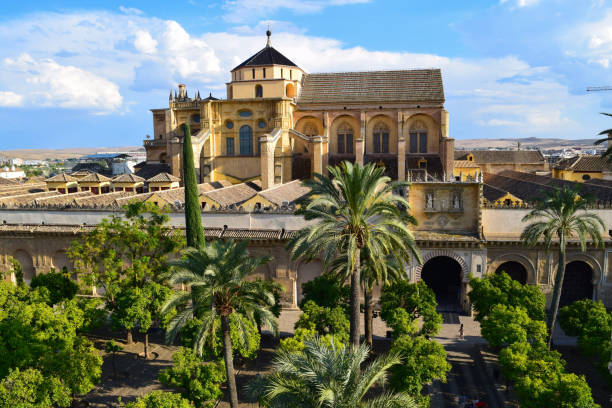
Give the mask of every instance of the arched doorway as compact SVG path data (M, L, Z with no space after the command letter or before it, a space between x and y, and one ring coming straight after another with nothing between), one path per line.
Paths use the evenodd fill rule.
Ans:
M443 312L461 312L461 277L462 267L457 261L450 257L444 256L439 256L431 259L424 264L421 271L421 279L434 291L438 305L438 311Z
M496 274L503 272L507 273L511 278L523 284L527 284L527 271L525 267L521 263L514 261L508 261L501 264L496 270Z
M559 305L561 307L569 305L578 300L587 299L592 299L593 293L593 285L592 281L593 277L593 271L590 265L582 261L572 261L566 265L565 272Z
M24 250L17 250L13 256L13 258L19 262L22 268L24 281L25 283L29 284L35 275L35 271L32 258L29 253Z

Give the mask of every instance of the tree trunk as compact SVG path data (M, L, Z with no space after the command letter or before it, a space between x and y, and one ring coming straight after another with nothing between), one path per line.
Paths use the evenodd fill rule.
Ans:
M365 340L371 350L373 343L373 310L372 293L372 289L364 288L364 318Z
M130 330L128 330L127 333L126 343L129 345L133 344L133 340L132 331Z
M149 335L148 330L145 334L144 347L144 360L149 359Z
M550 349L559 306L565 271L565 261L566 257L565 252L565 238L564 234L561 234L559 244L559 258L558 269L555 280L551 305L551 312L549 322L549 329L548 348Z
M351 278L350 323L350 343L355 346L359 346L360 342L360 284L361 286L360 277L360 252L358 249L356 256L355 266Z
M238 408L238 402L237 389L234 372L233 359L233 353L231 341L229 317L228 315L222 315L221 318L223 338L224 354L229 395L230 403L231 408Z

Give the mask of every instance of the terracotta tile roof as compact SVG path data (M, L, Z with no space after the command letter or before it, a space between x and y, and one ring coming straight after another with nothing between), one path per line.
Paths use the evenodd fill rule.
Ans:
M484 183L483 186L483 195L485 199L491 203L495 202L506 195L508 193L507 192L492 185Z
M35 201L37 205L44 206L67 205L75 204L75 199L80 198L93 196L93 193L86 191L78 192L66 194L61 194L53 196L47 197L37 198Z
M355 102L359 103L378 102L435 102L440 104L444 102L444 95L441 71L437 69L418 69L414 70L326 73L308 74L304 76L301 90L297 104Z
M174 205L177 200L182 204L185 202L184 193L184 187L178 187L180 188L137 194L132 194L131 196L119 198L117 200L117 205L120 206L124 205L133 200L145 201L154 195L156 195L170 204ZM217 188L222 188L228 184L232 185L230 182L224 181L222 182L204 183L198 184L198 191L199 195L215 190Z
M170 174L166 172L162 172L146 180L146 181L150 183L153 182L180 182L180 178L177 177Z
M247 59L232 70L233 71L240 68L249 67L262 66L275 65L279 65L292 66L296 67L298 66L274 48L270 46L266 46L255 54Z
M454 160L454 167L457 168L479 168L478 163L477 165L474 161L466 160Z
M540 151L530 150L496 151L498 150L474 150L470 151L466 150L455 150L454 155L455 160L467 160L468 154L472 154L476 163L489 163L493 164L512 163L533 164L547 162Z
M571 170L581 172L597 172L608 171L612 169L612 165L600 156L588 155L583 155L561 160L554 167L555 169L566 170Z
M112 180L113 182L124 183L132 183L143 182L146 180L145 179L132 173L124 173L113 178Z
M9 206L18 206L23 205L34 204L36 199L46 197L60 195L55 191L44 191L46 192L32 193L23 193L10 196L0 197L0 203Z
M245 239L265 240L270 239L280 239L283 230L264 230L242 229L226 229L220 236L224 238Z
M155 194L154 192L145 192L147 193L136 194L132 196L121 198L116 199L117 205L121 207L122 206L128 204L129 202L136 201L145 202L147 199Z
M541 176L530 173L521 172L509 170L505 170L496 175L488 174L484 174L484 182L500 189L508 192L524 201L532 202L539 198L544 198L544 191L549 191L555 188L561 188L564 186L571 188L580 188L579 194L584 195L592 195L595 200L607 202L612 200L612 188L608 187L585 183L580 183L557 179L546 176Z
M117 204L117 200L122 198L135 196L135 193L131 192L120 191L110 193L97 195L93 195L88 197L80 197L75 199L75 205L82 207L109 206L113 205L120 206Z
M81 182L107 182L112 180L110 178L105 176L98 173L89 173L89 174L78 180Z
M279 206L282 206L284 202L290 205L295 203L309 194L311 189L302 185L302 180L295 180L284 184L278 185L266 190L261 191L259 195L271 202Z
M19 183L16 181L12 180L4 178L5 177L0 177L0 185L16 185Z
M61 173L54 176L46 179L45 181L50 182L67 182L78 181L78 179L72 176L65 173Z
M239 205L257 194L261 189L261 183L258 179L257 181L248 182L230 186L207 192L203 194L223 207L233 205Z
M145 179L149 179L155 176L160 173L165 172L171 172L170 165L166 163L151 163L141 162L134 166L135 171L134 172L136 175Z

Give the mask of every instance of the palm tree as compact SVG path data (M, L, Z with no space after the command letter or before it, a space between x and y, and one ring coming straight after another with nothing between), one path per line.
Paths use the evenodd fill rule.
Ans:
M406 277L404 265L400 260L393 255L387 256L385 262L377 268L368 251L362 250L360 255L361 263L361 282L364 295L364 318L365 340L366 344L371 348L373 343L373 314L374 308L372 291L375 284L383 286L394 281L400 280ZM350 275L346 253L333 260L329 272L339 277L340 282L346 281Z
M599 135L607 135L606 137L598 140L593 144L597 145L602 144L602 143L607 142L607 147L606 151L602 154L602 157L606 158L608 162L612 162L612 128L600 132ZM601 114L612 117L612 113L603 113Z
M279 351L273 363L273 374L252 383L248 387L252 394L260 399L263 406L270 408L382 408L418 408L417 404L409 394L385 391L377 397L366 399L366 395L374 385L385 385L387 378L387 369L402 362L397 354L390 354L377 358L361 370L361 366L369 356L370 348L366 345L336 348L333 341L328 344L316 337L305 342L305 349L301 352Z
M360 298L361 266L360 254L363 249L369 252L373 267L380 268L386 264L386 257L391 253L400 258L401 262L408 264L412 255L420 262L421 258L408 225L416 225L416 220L408 212L408 201L392 191L408 187L410 183L403 181L392 182L389 177L384 176L385 167L377 167L372 163L365 166L344 161L337 167L332 166L328 168L331 177L315 173L313 180L306 181L304 185L311 188L311 194L297 213L306 219L318 221L297 232L290 240L287 246L291 250L293 259L313 260L321 256L326 267L341 253L346 253L351 279L350 324L350 340L352 345L358 345L360 340Z
M183 257L172 262L174 268L169 279L172 285L184 284L191 288L190 292L181 291L174 294L164 305L162 312L166 313L179 306L182 310L173 317L168 326L166 341L173 342L180 328L196 316L203 322L197 331L194 340L194 350L201 355L205 345L210 344L216 337L220 322L223 344L223 348L231 407L238 408L238 401L233 362L233 353L230 334L230 314L237 313L254 323L258 321L278 333L277 323L270 309L275 303L274 295L258 282L246 281L247 276L251 274L260 266L268 262L270 257L249 257L246 247L247 241L236 243L231 239L225 242L218 240L209 245L197 248L189 247L183 251ZM245 336L249 335L246 329L239 331ZM241 337L241 341L246 344L249 339Z
M523 229L521 238L527 245L534 246L543 239L546 248L550 248L553 243L553 239L558 238L559 252L558 270L555 279L549 324L549 332L548 347L550 348L554 326L556 321L565 273L566 251L567 239L578 238L582 252L586 250L588 236L595 246L603 247L603 242L600 230L605 228L603 221L597 214L587 212L588 206L591 201L589 197L585 198L578 195L578 189L571 189L565 186L561 189L555 189L546 193L546 197L536 203L535 208L523 218L522 222L535 221Z

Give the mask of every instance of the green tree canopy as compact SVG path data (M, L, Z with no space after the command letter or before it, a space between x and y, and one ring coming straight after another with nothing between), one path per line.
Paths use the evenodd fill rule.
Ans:
M64 387L60 380L52 376L45 376L39 371L33 368L29 368L22 371L16 368L0 381L0 408L38 408L61 407L69 407L72 399L68 389Z
M48 289L50 294L50 304L53 305L61 302L62 300L74 298L78 290L78 286L70 277L66 272L56 272L53 268L50 272L43 274L39 274L32 278L30 285L32 289L39 287L44 287Z
M507 306L503 304L496 304L491 310L488 316L481 323L482 334L487 340L491 346L495 348L508 345L519 342L528 342L532 344L544 345L546 340L547 332L545 323L540 320L532 320L528 315L525 309L521 307Z
M424 335L431 336L435 336L441 327L442 319L441 315L437 311L437 303L434 292L422 281L415 283L411 283L404 280L397 280L383 287L380 299L381 309L381 318L393 329L396 336L407 334L414 334L418 332ZM419 328L415 326L420 318L423 325Z
M193 408L193 405L186 399L182 398L180 394L171 393L157 390L138 398L136 401L128 403L124 408Z
M298 307L302 308L308 301L312 301L320 306L332 308L340 306L346 309L348 314L350 299L350 286L346 285L334 274L325 273L302 284L302 299Z
M328 334L335 336L341 344L348 344L349 337L349 322L342 307L336 307L332 308L319 306L312 301L308 301L302 308L303 312L295 324L295 329L304 329L313 330L321 336Z
M512 279L507 273L504 272L488 275L482 278L470 278L470 284L471 290L468 295L475 311L475 319L480 322L486 319L495 305L500 304L508 306L519 307L523 308L531 319L543 321L546 317L545 312L546 299L539 287L530 285L524 285L517 281Z

